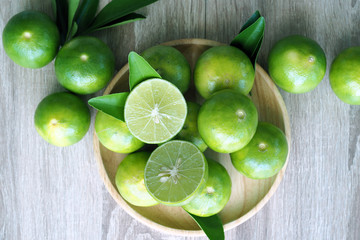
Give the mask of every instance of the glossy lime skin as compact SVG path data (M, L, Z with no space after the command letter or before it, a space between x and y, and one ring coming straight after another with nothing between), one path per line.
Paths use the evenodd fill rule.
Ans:
M187 114L184 125L182 129L175 138L176 139L188 141L192 143L197 146L200 150L200 151L204 152L207 148L208 147L202 138L201 138L197 125L198 114L200 109L200 105L196 103L187 101Z
M135 151L141 148L145 144L139 140L132 135L126 125L126 123L111 116L99 111L96 116L95 123L95 129L97 136L99 140L105 147L114 152L121 153L130 153Z
M104 42L94 37L82 36L73 39L63 46L60 50L55 61L55 71L57 79L62 86L71 91L78 94L91 94L96 92L105 87L112 77L115 69L115 59L113 54L109 47Z
M203 98L208 99L214 92L224 89L233 89L245 95L249 93L254 83L255 73L252 63L246 54L237 48L230 46L216 46L218 47L213 47L205 51L199 58L196 64L194 72L194 80L196 88L199 93Z
M71 145L76 143L82 139L88 131L90 124L90 113L86 104L78 97L70 93L61 92L52 94L44 98L39 104L36 109L34 118L35 124L35 128L41 137L51 144L62 147Z
M190 66L184 55L179 51L176 48L169 46L158 45L147 49L141 54L144 59L156 70L163 79L167 80L175 85L183 94L188 90L190 82L191 72Z
M339 99L346 103L353 105L360 105L360 46L356 47L352 47L345 50L338 55L333 62L331 66L329 78L332 89Z
M233 165L237 170L248 178L259 179L267 178L273 176L279 172L284 165L286 161L288 153L288 144L284 133L277 127L269 123L263 122L259 122L257 130L251 141L242 149L236 152L230 154Z
M276 84L285 91L292 93L303 93L311 91L320 83L324 76L326 71L326 57L324 52L317 42L303 36L295 35L284 38L277 42L271 50L268 57L269 71L271 77Z
M207 145L216 152L225 153L229 153L237 151L244 147L251 139L255 133L258 121L258 115L256 107L250 99L246 96L233 90L226 89L215 93L200 108L198 119L198 127L200 135Z
M52 61L58 51L60 40L59 32L56 25L49 16L41 12L35 11L23 11L12 17L6 25L3 31L2 39L5 52L16 64L26 68L39 68L43 67Z
M124 199L133 205L146 207L151 206L158 204L158 202L148 193L144 183L144 172L147 161L150 155L150 152L136 152L138 153L133 153L126 156L119 165L116 174L115 178L115 182L119 192Z
M229 200L231 193L231 179L228 173L224 167L219 163L211 159L207 159L208 163L208 178L202 191L196 194L191 202L184 206L183 207L185 210L195 215L203 217L207 217L219 213L225 206Z

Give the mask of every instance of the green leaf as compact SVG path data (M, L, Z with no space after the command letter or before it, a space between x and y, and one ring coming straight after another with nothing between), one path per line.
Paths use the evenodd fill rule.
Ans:
M88 32L91 32L102 27L103 26L107 25L112 22L133 12L138 9L146 6L157 1L158 0L113 0L104 7L95 18L91 25L89 27Z
M161 77L151 66L146 60L135 52L131 51L133 52L130 52L128 57L129 69L129 82L130 90L131 90L138 84L143 81L147 79L154 78L161 78Z
M242 31L251 25L258 20L261 16L260 12L257 10L247 21L242 27L240 31L240 32Z
M265 27L265 21L264 17L260 16L259 12L257 10L252 16L246 23L242 28L239 34L235 37L231 43L231 45L236 47L245 52L252 62L255 69L255 65L259 51L261 47L264 35Z
M68 2L68 25L67 34L67 38L69 38L70 34L74 31L73 27L74 23L73 25L75 15L79 6L80 0L67 0Z
M124 121L124 108L127 97L129 93L130 92L121 92L123 93L108 94L110 95L101 96L93 98L88 101L89 105L98 110L113 117L114 117L119 120Z
M94 19L99 4L99 0L82 0L75 17L75 20L78 26L78 32L81 32L85 30L91 23Z
M69 37L72 38L76 35L78 28L78 26L76 22L73 22L73 26L71 30L70 35Z
M223 226L221 221L217 214L209 217L200 217L189 213L189 214L195 221L204 232L210 240L223 240L225 239Z
M93 29L92 32L100 30L117 26L133 22L136 22L134 21L145 19L146 17L140 14L135 13L131 13L125 16L115 20L116 21L113 21L108 24L96 29ZM87 31L83 34L91 33Z
M56 4L54 5L56 5L55 10L56 8L56 23L58 27L60 34L60 42L62 46L65 43L68 31L68 2L65 0L55 0Z

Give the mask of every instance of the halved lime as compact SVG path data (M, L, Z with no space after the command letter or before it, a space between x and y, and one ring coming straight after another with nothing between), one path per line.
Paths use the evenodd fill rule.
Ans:
M208 167L207 162L202 152L193 144L189 142L177 140L173 140L162 145L153 151L145 167L145 185L149 193L158 201L166 205L181 206L186 204L191 201L195 194L203 188L207 179L208 173Z
M153 144L162 143L167 141L174 137L182 128L186 119L187 107L185 100L179 89L174 85L166 80L158 79L151 79L143 82L136 86L130 93L125 104L125 121L131 133L137 138L143 142Z

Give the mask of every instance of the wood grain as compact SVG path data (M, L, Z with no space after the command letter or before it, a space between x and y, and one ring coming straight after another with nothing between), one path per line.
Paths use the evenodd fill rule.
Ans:
M53 147L43 141L36 133L33 123L33 115L36 107L42 98L49 94L62 89L55 79L53 63L41 69L35 70L24 69L11 62L1 47L0 54L0 124L1 128L0 143L0 239L153 239L203 239L207 238L175 237L154 231L130 217L112 199L102 184L92 150L92 130L88 133L82 141L72 147L64 148ZM285 176L276 193L263 209L247 222L226 233L226 239L360 239L360 139L359 106L349 106L337 99L331 90L327 74L318 87L310 93L295 95L281 91L289 113L293 138L291 155ZM257 9L266 17L266 29L264 43L259 55L259 63L266 68L268 52L276 41L290 34L301 34L314 39L324 48L329 66L336 55L343 49L360 44L360 0L300 0L296 1L284 0L273 1L249 0L162 0L140 11L149 16L146 20L95 34L109 45L116 55L118 70L126 61L129 50L141 51L160 42L183 38L205 38L226 43L232 39L246 19ZM2 0L0 11L0 29L2 30L10 17L25 9L36 9L51 14L50 1L32 0ZM104 6L110 0L100 0Z

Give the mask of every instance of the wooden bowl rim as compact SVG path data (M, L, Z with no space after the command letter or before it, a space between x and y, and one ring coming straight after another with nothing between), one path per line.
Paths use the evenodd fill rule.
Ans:
M280 93L275 85L269 76L261 66L256 63L256 70L263 78L268 86L273 92L279 103L284 123L285 135L289 144L289 149L285 165L277 175L277 176L271 187L267 193L253 208L244 215L239 218L228 223L224 224L224 231L226 231L236 227L249 219L262 209L262 208L269 200L275 192L283 178L288 162L290 154L291 138L290 122L286 107L286 106ZM101 157L99 141L94 130L93 140L94 150L99 171L101 177L107 190L116 202L131 216L147 226L165 233L180 236L206 236L202 230L185 230L168 227L157 223L150 220L141 215L128 205L128 204L120 195L111 182L108 176ZM189 39L182 39L165 42L160 45L176 46L179 45L194 44L212 46L226 45L216 41L205 39L191 38ZM127 63L119 71L110 82L105 90L103 95L109 94L114 87L120 77L127 72L129 68Z

